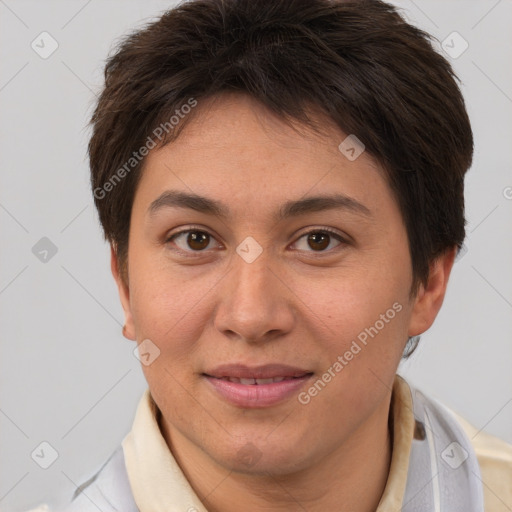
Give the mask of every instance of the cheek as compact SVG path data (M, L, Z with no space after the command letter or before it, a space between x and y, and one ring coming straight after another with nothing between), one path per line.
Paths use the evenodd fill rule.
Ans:
M173 271L152 262L140 262L139 266L133 265L130 280L130 301L137 340L149 339L157 345L163 353L172 353L173 360L178 361L183 359L193 351L204 325L205 290L209 289L214 285L207 279L202 281L201 286L193 285L187 277L186 273Z
M336 279L327 279L323 282L309 279L308 285L296 283L296 290L303 290L301 297L305 317L309 319L310 328L321 363L318 377L328 382L321 392L322 398L315 402L319 412L323 407L333 411L333 418L338 419L349 411L357 417L363 415L385 395L392 386L394 376L405 344L410 310L408 302L408 280L402 276L381 271L382 267L377 266L356 271L352 269L341 272ZM339 403L345 404L345 410L340 410Z
M392 270L382 270L382 266L376 264L373 268L369 266L358 268L341 268L337 270L331 270L322 277L311 278L307 276L294 279L293 290L299 299L298 303L303 305L303 315L316 325L315 331L324 333L324 338L331 341L336 345L342 346L376 324L379 331L401 330L402 323L406 323L406 300L408 300L408 284L407 276L393 275Z
M353 282L347 279L342 285L331 287L330 292L322 295L318 293L304 297L304 303L309 310L308 318L313 321L312 336L316 339L314 349L318 351L322 364L316 378L326 383L306 390L310 397L313 416L329 414L329 422L334 427L339 424L350 424L366 417L388 393L392 386L407 334L409 307L405 300L408 295L398 288L383 287L379 290L369 290L367 282L360 277L355 277Z

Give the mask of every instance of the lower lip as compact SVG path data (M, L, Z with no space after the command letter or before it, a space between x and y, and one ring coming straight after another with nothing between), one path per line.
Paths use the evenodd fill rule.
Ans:
M273 383L258 385L246 385L208 376L204 376L209 383L221 396L234 405L244 408L262 408L271 406L280 403L293 395L313 376L310 374L303 377L291 379Z

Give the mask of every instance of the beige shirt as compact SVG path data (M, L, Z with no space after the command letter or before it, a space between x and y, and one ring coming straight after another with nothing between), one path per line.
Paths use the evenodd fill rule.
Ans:
M138 406L131 432L123 440L126 467L135 502L141 512L208 512L196 495L170 451L160 431L157 415L158 409L147 388ZM394 383L391 403L393 436L393 449L389 474L385 489L376 512L400 512L406 486L411 446L415 431L415 421L412 410L412 399L408 385L398 374ZM484 492L485 512L512 512L512 445L484 432L480 432L458 415L454 414L464 429L475 450L480 466Z

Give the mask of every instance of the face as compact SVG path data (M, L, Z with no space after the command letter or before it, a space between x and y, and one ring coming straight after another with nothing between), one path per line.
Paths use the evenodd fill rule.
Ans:
M126 316L126 336L145 344L146 362L142 367L154 399L162 412L162 427L170 441L179 439L221 466L237 471L283 473L311 466L340 448L386 410L395 373L408 336L423 332L433 320L443 297L429 300L429 288L424 289L411 301L412 270L406 231L396 202L378 164L365 151L353 161L337 148L347 135L325 122L325 135L319 136L302 127L298 133L244 95L225 95L198 105L196 115L175 142L149 153L133 204L128 255L128 284L123 283L112 260Z

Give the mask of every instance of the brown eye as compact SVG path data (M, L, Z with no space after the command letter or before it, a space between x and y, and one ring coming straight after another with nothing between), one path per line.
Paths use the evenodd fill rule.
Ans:
M192 249L197 250L203 250L208 246L209 242L209 234L202 232L194 231L189 233L187 238L187 242Z
M299 250L307 252L329 252L341 245L345 245L346 242L341 235L328 229L317 229L317 230L306 233L299 238L295 244Z
M174 242L177 247L183 251L190 252L197 252L205 250L210 244L212 238L207 232L196 230L186 230L171 236L168 240L168 242Z
M323 250L329 246L330 238L331 238L329 234L321 232L314 233L310 233L308 236L308 243L311 248L315 250Z

